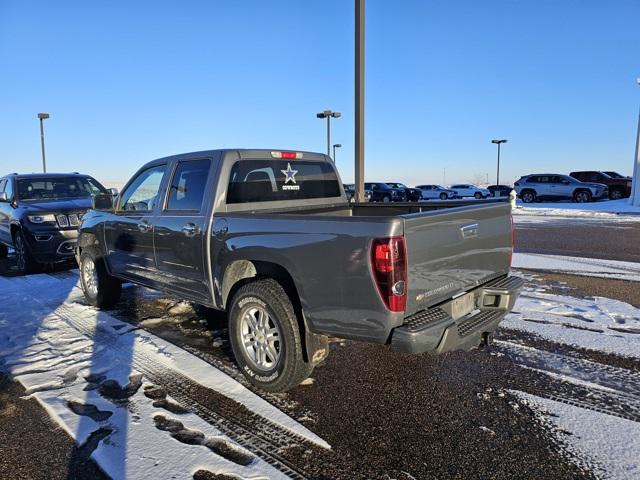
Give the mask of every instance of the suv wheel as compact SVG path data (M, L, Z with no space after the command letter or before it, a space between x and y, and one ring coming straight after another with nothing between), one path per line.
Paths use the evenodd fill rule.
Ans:
M591 201L592 197L590 192L583 190L581 190L574 193L574 200L578 203L587 203Z
M40 264L34 259L25 239L24 235L21 230L17 230L14 234L14 239L13 237L17 269L22 275L36 272L39 270Z
M121 295L121 281L109 275L106 270L104 260L99 253L98 249L89 247L82 250L79 264L81 284L84 295L87 302L97 308L104 309L112 307L119 299Z
M476 199L480 199L482 198L482 194L480 192L476 192L474 195L474 196Z
M616 200L621 199L623 198L623 194L622 190L615 188L617 189L610 190L609 197L612 200Z
M235 359L240 369L250 383L264 390L274 392L282 392L294 387L308 377L313 369L312 364L304 362L301 334L296 314L288 295L279 283L272 279L260 279L242 286L234 296L229 309L229 336Z
M448 199L448 195L444 192L439 195L439 196L441 200L446 200Z
M383 203L389 203L391 200L389 196L385 195L383 198Z
M536 201L536 195L535 191L527 190L523 192L522 191L521 198L524 204L525 203L532 203Z

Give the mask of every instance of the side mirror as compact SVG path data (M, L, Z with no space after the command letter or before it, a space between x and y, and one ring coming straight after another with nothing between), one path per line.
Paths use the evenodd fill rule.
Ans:
M0 202L5 202L5 203L9 202L8 196L6 192L1 192L0 195Z
M119 194L119 192L117 188L110 188L108 189L112 196L115 197Z
M92 199L92 209L99 211L112 211L114 208L114 199L113 195L109 194L97 194Z

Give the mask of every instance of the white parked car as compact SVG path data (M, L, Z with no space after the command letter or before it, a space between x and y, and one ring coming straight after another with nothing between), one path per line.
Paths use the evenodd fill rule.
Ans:
M445 200L453 198L457 198L458 194L454 190L445 188L439 185L418 185L415 187L422 191L422 199L426 200L435 199Z
M477 199L486 198L491 197L491 192L487 188L482 188L472 184L457 184L455 185L451 185L451 189L456 191L459 197L473 197Z

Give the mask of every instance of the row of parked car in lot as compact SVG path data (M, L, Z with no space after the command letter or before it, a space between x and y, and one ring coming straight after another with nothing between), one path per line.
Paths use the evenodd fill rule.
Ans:
M446 187L435 184L427 184L410 187L398 182L365 182L365 200L371 202L412 202L432 200L446 200L467 198L484 199L490 197L507 197L513 189L525 204L538 201L567 199L582 203L608 198L613 200L629 197L632 183L631 177L624 176L614 171L575 171L569 175L557 174L532 174L521 177L513 186L505 185L491 185L485 188L472 184L456 184ZM344 184L345 191L352 199L355 194L355 184Z

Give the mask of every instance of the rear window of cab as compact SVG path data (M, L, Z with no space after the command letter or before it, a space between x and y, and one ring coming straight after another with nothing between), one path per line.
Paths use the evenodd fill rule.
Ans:
M340 197L341 191L337 176L334 169L329 163L312 161L277 159L238 160L233 166L230 174L226 202L230 204L323 198Z

